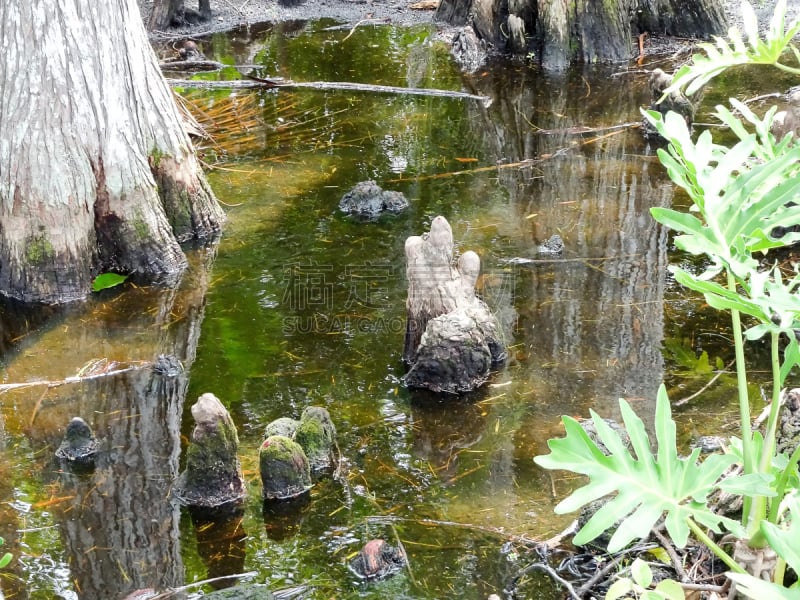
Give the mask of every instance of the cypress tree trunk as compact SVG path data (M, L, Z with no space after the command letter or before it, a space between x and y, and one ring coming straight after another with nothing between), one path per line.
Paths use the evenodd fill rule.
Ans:
M178 242L217 235L225 217L204 178L174 99L158 68L135 0L35 0L0 3L0 146L0 294L24 301L58 303L83 298L89 293L92 280L99 272L110 270L133 274L141 281L174 284L187 264Z
M178 24L195 23L208 20L211 15L210 0L199 0L199 12L192 9L186 9L185 4L185 0L154 0L150 14L147 20L147 28L150 30L163 30Z
M725 32L726 24L720 0L617 0L609 2L594 0L441 0L435 15L436 20L457 26L464 25L469 20L479 37L500 51L521 55L532 53L548 68L562 68L573 61L624 61L638 54L634 38L642 32L688 37L704 37Z

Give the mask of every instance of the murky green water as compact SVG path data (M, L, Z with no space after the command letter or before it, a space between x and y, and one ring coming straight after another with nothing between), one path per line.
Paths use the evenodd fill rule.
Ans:
M533 558L517 538L544 539L562 530L570 518L553 516L552 506L575 483L536 468L531 457L546 452L546 439L560 433L560 414L586 416L590 407L613 418L618 397L627 398L645 417L653 410L656 387L666 379L674 400L692 394L733 357L726 322L681 290L667 276L669 237L649 216L648 208L673 203L673 190L650 148L635 128L601 129L640 120L638 108L648 101L644 76L599 67L556 75L509 64L462 79L427 28L360 27L351 33L327 22L214 37L206 53L231 64L263 64L261 74L301 81L346 81L470 91L490 102L348 91L238 90L236 96L258 103L263 126L242 136L236 148L206 148L205 159L220 165L208 175L230 218L216 253L194 251L192 269L178 292L130 288L105 292L85 305L42 315L0 308L0 380L7 383L73 376L90 358L148 362L161 353L176 354L189 368L187 375L168 379L145 369L58 387L35 386L1 394L0 533L17 559L0 580L6 598L120 598L141 587L168 588L230 574L277 589L302 584L310 586L307 598L483 598L514 588L521 598L545 597L539 580L517 576ZM403 248L407 236L424 232L439 213L451 222L458 248L478 251L483 262L480 292L504 323L511 359L484 389L468 398L436 398L408 391L401 385L405 290ZM250 495L241 514L217 524L194 518L168 500L192 423L188 408L203 392L214 392L229 409L237 425ZM341 478L320 480L305 505L263 510L256 453L265 425L279 416L297 416L307 405L323 405L332 413L344 462ZM338 199L357 182L368 179L406 194L412 206L401 214L363 223L337 212ZM70 416L86 417L105 444L93 475L63 474L52 457ZM381 583L361 584L346 567L363 542L378 537L404 544L411 569ZM732 378L725 376L679 415L687 436L733 420ZM566 242L562 256L537 256L536 247L557 232ZM210 109L231 92L190 92L186 94ZM508 262L517 257L535 259L523 266ZM768 363L755 352L755 366Z

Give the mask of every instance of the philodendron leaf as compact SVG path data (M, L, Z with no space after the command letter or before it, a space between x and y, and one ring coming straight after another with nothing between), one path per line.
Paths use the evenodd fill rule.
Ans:
M661 385L657 396L655 428L658 448L656 457L650 452L651 444L643 423L626 402L620 398L620 407L625 427L636 456L632 455L616 432L592 410L592 418L600 440L610 452L605 455L577 421L567 416L562 417L567 436L547 442L552 453L535 457L535 462L544 468L567 470L586 475L590 482L575 491L556 506L556 513L567 513L610 494L615 494L589 520L575 537L574 542L579 545L587 543L605 531L616 528L608 547L609 552L618 551L635 539L646 535L662 515L666 513L665 525L670 536L679 548L686 544L689 533L689 519L718 532L721 525L740 533L737 522L715 514L704 503L722 474L736 459L727 455L712 455L702 462L698 461L700 450L696 449L688 458L677 456L676 431L665 387Z
M789 589L747 574L729 572L725 574L736 583L736 591L754 600L800 600L800 589Z
M800 535L800 499L795 495L788 501L789 511L789 524L785 529L766 521L762 521L761 528L772 549L796 572L800 574L800 548L796 545Z
M122 275L111 272L107 272L97 276L93 282L92 288L94 292L96 292L119 285L128 279L128 275Z

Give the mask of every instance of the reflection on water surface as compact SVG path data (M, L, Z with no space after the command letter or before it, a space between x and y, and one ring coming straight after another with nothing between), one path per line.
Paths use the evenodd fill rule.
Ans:
M239 90L236 94L258 109L259 126L224 151L206 145L206 158L220 166L208 175L231 220L216 251L194 250L192 268L179 291L129 289L105 292L85 305L38 316L6 307L0 309L0 378L3 384L74 376L90 359L106 358L131 371L78 384L28 387L2 393L0 533L17 559L0 581L6 598L120 598L139 587L162 589L229 575L278 588L307 584L309 598L485 598L515 584L519 597L538 598L547 594L541 580L516 577L530 559L521 538L544 539L561 530L569 518L553 516L553 504L575 483L536 468L531 457L546 451L546 439L560 433L560 415L615 414L617 398L626 397L643 416L652 411L656 388L665 378L679 396L705 383L699 351L707 350L713 361L730 359L725 329L666 278L669 237L649 216L648 208L672 203L673 188L636 128L611 126L639 121L638 107L648 101L644 77L597 67L553 75L528 67L501 65L463 80L427 28L360 27L351 33L324 22L255 29L210 39L205 53L231 64L261 64L265 73L303 81L350 81L459 90L488 97L491 102L358 92L299 90ZM405 292L403 248L406 237L426 230L438 213L450 220L459 249L475 249L484 261L479 290L505 326L511 361L479 392L468 398L437 398L404 390L401 382ZM250 496L242 511L221 522L186 513L170 502L169 493L192 422L187 408L203 392L213 392L227 405L237 425ZM340 479L323 478L302 505L262 507L256 457L264 425L281 416L296 417L311 404L326 406L336 423L344 465ZM357 182L368 179L406 194L412 206L402 214L364 223L337 213L339 198ZM62 472L51 456L70 417L80 414L105 442L94 471L80 476ZM364 585L345 566L365 541L378 537L404 545L412 568L386 581ZM149 366L158 354L175 354L187 372L165 378ZM709 426L702 402L683 418L690 434ZM542 255L536 248L556 232L565 240L562 255ZM211 108L231 93L193 91L186 95ZM707 402L726 397L724 379Z

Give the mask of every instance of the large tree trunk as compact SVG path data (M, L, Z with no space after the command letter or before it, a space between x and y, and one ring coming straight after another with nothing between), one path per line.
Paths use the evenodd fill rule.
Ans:
M436 20L459 26L464 25L471 15L472 26L480 38L500 51L521 54L533 53L548 68L562 68L573 61L624 61L636 55L634 37L644 32L689 37L706 37L710 34L723 34L726 28L725 19L720 0L617 0L609 2L594 0L477 0L441 0L435 16Z
M27 301L64 302L85 297L96 274L107 269L132 274L141 280L174 283L187 264L178 242L217 234L225 217L204 179L172 95L162 77L148 40L135 0L34 0L0 3L0 149L0 294Z

